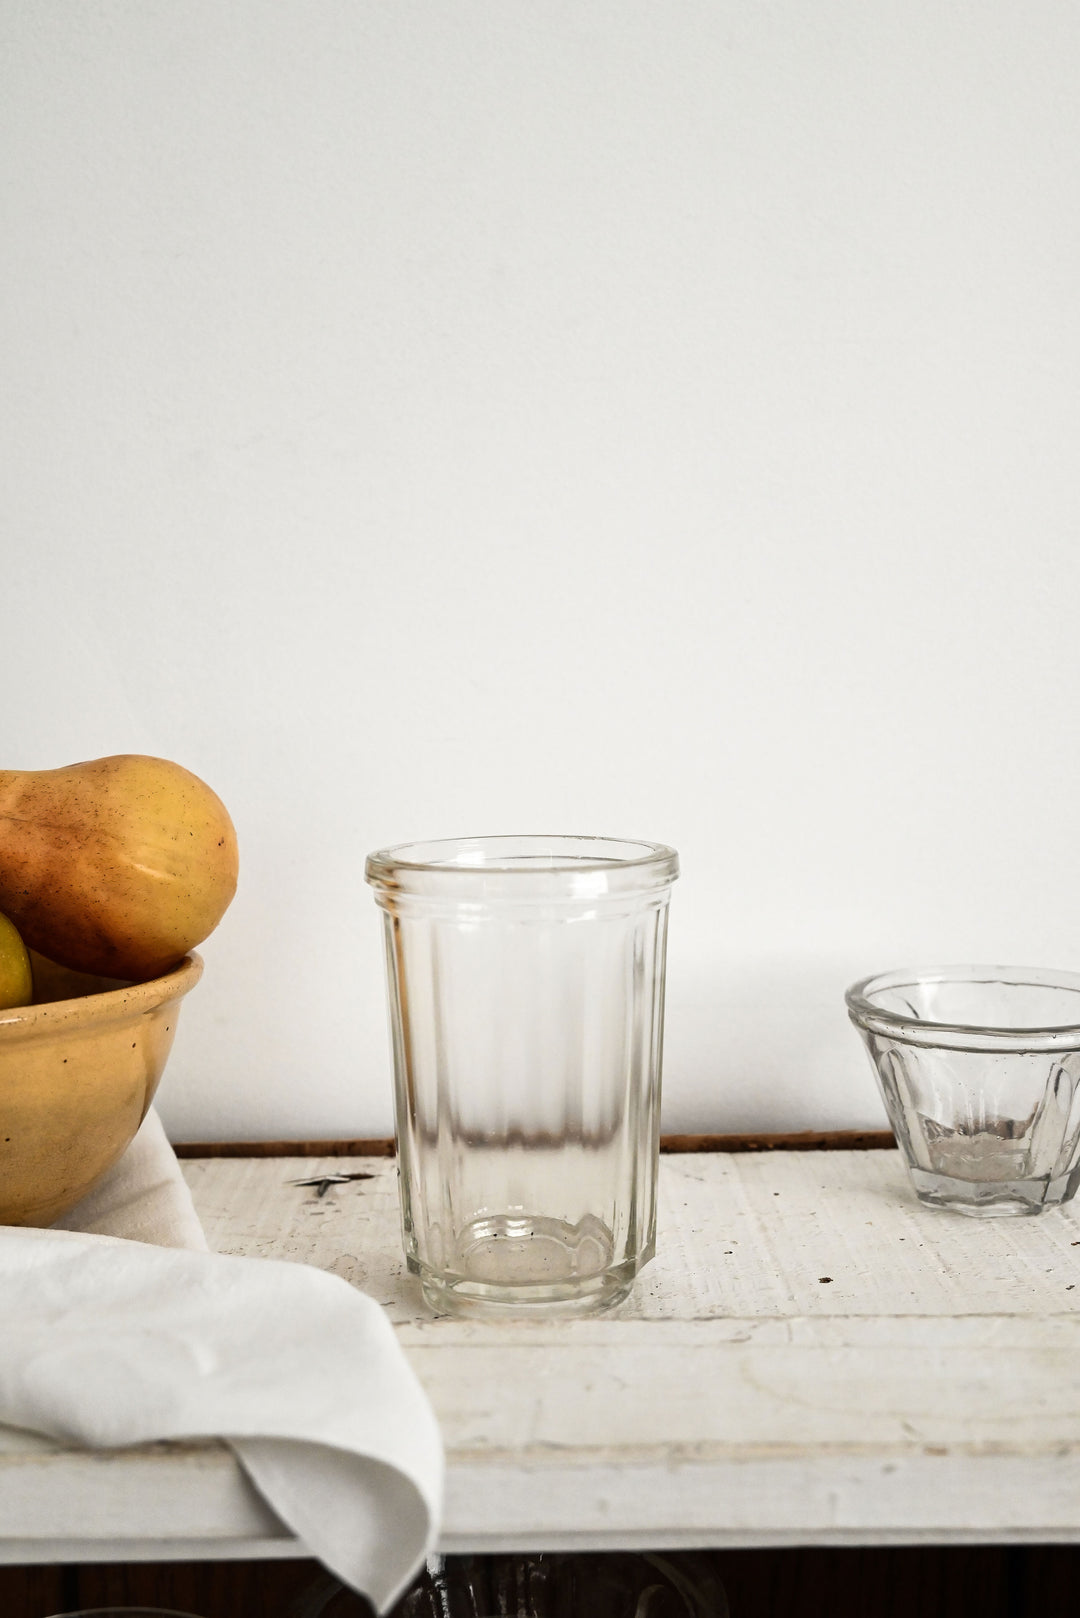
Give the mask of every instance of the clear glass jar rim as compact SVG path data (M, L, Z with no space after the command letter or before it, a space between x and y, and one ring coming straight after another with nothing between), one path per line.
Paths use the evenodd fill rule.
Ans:
M396 896L427 902L441 899L452 904L489 902L534 904L666 892L678 874L678 856L673 848L658 843L606 837L536 834L499 834L406 843L374 852L366 858L365 875L379 903L396 903Z
M538 870L572 873L669 865L671 878L678 875L678 855L672 847L639 839L624 839L590 835L554 834L494 834L418 841L391 846L368 855L366 873L369 881L395 869L411 872L489 874L504 877L535 875ZM503 858L468 858L469 851L485 848L502 853ZM536 845L531 853L510 854L512 845ZM452 850L459 851L458 857L452 857ZM441 850L447 857L437 857Z
M860 1024L889 1029L901 1037L906 1033L925 1041L930 1036L978 1036L1013 1041L1045 1039L1080 1039L1080 1022L1012 1024L983 1022L951 1022L895 1012L874 1003L870 996L876 991L895 990L920 984L997 984L1046 989L1062 989L1080 993L1080 973L1031 966L967 965L900 968L874 973L854 983L844 992L849 1014Z

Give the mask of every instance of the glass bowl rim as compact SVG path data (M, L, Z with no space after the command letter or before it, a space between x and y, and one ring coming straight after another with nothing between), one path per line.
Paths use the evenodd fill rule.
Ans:
M50 1618L121 1618L126 1613L132 1618L199 1618L197 1615L178 1609L142 1606L107 1606L101 1607L72 1609L54 1614Z
M1052 968L998 965L990 963L896 968L875 972L851 984L844 997L850 1015L859 1025L885 1027L902 1038L906 1034L928 1044L934 1035L958 1037L965 1035L1013 1041L1062 1040L1070 1038L1080 1041L1080 1020L1058 1023L1007 1024L1003 1022L952 1022L896 1013L876 1004L868 997L875 988L901 988L919 983L996 983L1080 992L1080 972Z

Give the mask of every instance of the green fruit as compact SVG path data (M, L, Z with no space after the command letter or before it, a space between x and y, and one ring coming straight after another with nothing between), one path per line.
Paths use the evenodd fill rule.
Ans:
M29 954L17 929L7 917L0 913L0 1011L30 1004L33 994L33 981Z

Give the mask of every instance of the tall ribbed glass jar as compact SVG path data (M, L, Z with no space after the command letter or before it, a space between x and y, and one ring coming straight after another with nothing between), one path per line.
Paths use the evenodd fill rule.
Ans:
M403 1236L407 1262L437 1313L587 1313L619 1302L654 1251L667 915L678 855L665 845L592 837L522 835L467 838L398 846L370 855L365 871L384 916Z

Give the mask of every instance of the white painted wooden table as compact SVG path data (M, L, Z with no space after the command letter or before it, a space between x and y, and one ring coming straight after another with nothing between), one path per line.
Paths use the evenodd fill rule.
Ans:
M183 1164L212 1247L222 1251L314 1263L365 1289L385 1306L442 1424L449 1460L443 1550L578 1549L1080 1540L1080 1215L1070 1207L1035 1218L979 1222L917 1206L894 1151L686 1154L662 1159L659 1254L616 1315L562 1323L467 1323L431 1319L401 1259L392 1159L199 1159ZM0 1430L0 1561L19 1563L297 1556L307 1552L263 1506L223 1444L168 1444L100 1454L73 1452L10 1430ZM365 1170L373 1176L317 1195L289 1183L325 1170Z

